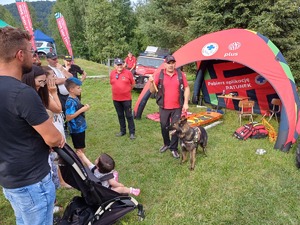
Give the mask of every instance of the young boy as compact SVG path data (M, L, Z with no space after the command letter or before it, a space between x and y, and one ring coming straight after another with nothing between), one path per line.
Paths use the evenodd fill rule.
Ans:
M104 176L110 173L114 173L115 163L112 157L105 153L101 154L95 161L96 166L89 160L83 152L83 151L80 150L76 152L78 156L85 165L88 166L91 171L93 171L94 175L99 179ZM132 194L136 196L140 195L140 189L138 189L130 187L130 188L126 187L121 183L120 183L114 178L110 178L112 179L106 180L101 182L103 186L111 189L119 193L124 194Z
M76 78L74 77L70 77L72 78L68 78L65 82L65 86L69 93L69 95L67 99L65 107L66 109L66 119L68 123L68 126L72 140L74 148L76 149L76 151L80 150L84 151L85 149L85 131L87 127L84 112L88 111L90 108L89 104L82 105L78 97L81 93L81 88L82 82Z

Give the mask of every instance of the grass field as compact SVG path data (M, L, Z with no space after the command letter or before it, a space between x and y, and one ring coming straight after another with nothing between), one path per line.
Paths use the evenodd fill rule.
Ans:
M136 139L131 141L128 135L121 137L115 137L115 133L119 132L119 127L115 110L112 101L108 77L99 79L87 79L83 84L82 103L89 103L92 107L86 114L88 126L86 137L86 155L93 160L102 152L110 153L115 159L120 181L126 185L141 188L141 196L135 197L144 207L146 211L146 219L142 222L137 222L137 210L126 215L118 224L137 224L158 225L181 224L187 225L208 224L242 224L273 224L299 224L300 206L299 208L300 173L295 166L295 144L288 154L273 149L274 143L270 143L268 139L239 141L231 135L239 125L237 113L233 111L227 110L220 124L208 130L208 158L199 152L197 156L195 171L188 171L188 164L180 165L178 160L172 158L169 151L161 154L158 150L162 144L159 123L147 119L146 115L157 111L158 109L154 99L149 99L142 116L142 120L135 120L136 126ZM1 192L0 197L0 224L14 224L15 219L10 205ZM58 189L57 194L57 200L64 208L73 197L81 193L74 190ZM259 148L263 148L268 152L262 156L254 153ZM190 112L198 112L202 109L190 104ZM133 104L137 100L139 93L133 91ZM273 127L279 128L276 121L272 120ZM256 115L255 120L260 122L261 116ZM102 74L95 71L95 75ZM69 138L68 142L72 145Z

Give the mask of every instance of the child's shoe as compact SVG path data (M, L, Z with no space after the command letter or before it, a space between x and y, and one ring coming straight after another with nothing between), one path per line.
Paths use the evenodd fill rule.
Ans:
M136 196L138 196L140 193L140 189L138 189L130 187L130 194L132 194Z

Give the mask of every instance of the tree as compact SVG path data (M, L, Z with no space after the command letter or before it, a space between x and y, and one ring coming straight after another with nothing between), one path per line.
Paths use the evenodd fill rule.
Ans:
M54 2L46 1L40 1L38 2L27 2L28 7L31 15L31 18L33 22L33 28L35 29L39 29L45 32L45 33L49 33L48 26L48 20L47 20L49 13L54 4ZM18 26L22 27L22 23L16 5L16 3L13 3L9 4L4 6L4 7L9 10L18 25Z
M31 4L30 2L27 2L28 9L30 14L32 25L32 26L34 30L39 28L43 28L43 24L42 21L38 21L37 19L37 15L36 10Z
M120 0L114 0L110 1L104 0L99 1L97 0L90 0L87 4L86 10L85 23L86 24L85 31L90 58L94 60L99 62L104 61L109 58L121 57L125 55L125 53L130 48L129 41L133 34L129 28L132 23L129 17L130 13L131 7L128 1Z
M85 22L84 17L86 13L85 12L86 1L82 0L62 0L56 2L52 10L51 16L49 17L50 23L50 27L57 44L60 54L67 54L67 50L63 42L58 29L56 20L55 13L59 12L63 15L67 25L73 52L75 57L79 57L87 58L88 54L86 43L85 32Z
M190 11L193 15L188 22L188 39L192 40L199 36L216 31L232 28L242 28L256 31L267 37L278 47L285 57L295 77L300 79L300 68L297 62L300 56L299 45L300 38L299 27L300 23L299 5L299 1L281 0L270 0L263 3L258 1L252 1L238 0L234 1L228 0L192 0Z
M137 8L137 14L139 22L138 33L144 35L143 42L144 48L148 45L153 45L165 48L168 48L174 51L178 48L185 43L185 36L188 29L187 25L187 20L190 16L188 11L190 0L184 0L180 1L172 0L151 0L144 3L145 4L140 3L140 4Z
M13 26L17 27L18 25L18 24L10 12L11 11L8 11L5 7L0 5L0 18L7 23L12 26Z

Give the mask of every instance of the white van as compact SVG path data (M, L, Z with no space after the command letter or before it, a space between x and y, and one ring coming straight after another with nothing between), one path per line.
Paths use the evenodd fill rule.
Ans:
M37 50L39 56L47 56L45 55L49 52L54 52L55 50L54 45L53 47L52 43L44 41L35 41L36 46Z

